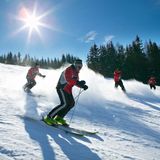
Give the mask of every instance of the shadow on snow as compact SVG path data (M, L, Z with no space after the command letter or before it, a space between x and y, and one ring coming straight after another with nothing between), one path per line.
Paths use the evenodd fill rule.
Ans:
M80 139L79 138L63 132L55 128L53 132L54 127L47 126L42 122L34 120L32 120L29 118L24 118L30 116L34 113L34 116L38 116L37 109L37 104L35 99L27 94L26 97L26 106L25 104L26 113L23 118L26 132L29 134L30 138L39 143L40 146L42 151L43 157L44 160L52 160L56 159L56 155L60 152L56 153L55 154L56 151L51 144L53 141L57 144L58 144L61 149L68 159L73 160L78 159L76 160L92 159L96 160L100 160L100 159L97 154L91 151L90 148L76 140L77 139L85 141L85 142L90 143L89 139L85 137L81 137Z

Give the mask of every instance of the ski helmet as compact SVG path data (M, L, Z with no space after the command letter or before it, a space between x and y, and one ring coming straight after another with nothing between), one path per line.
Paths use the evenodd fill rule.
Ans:
M74 63L74 66L77 68L81 69L83 65L82 62L82 60L80 59L76 59Z

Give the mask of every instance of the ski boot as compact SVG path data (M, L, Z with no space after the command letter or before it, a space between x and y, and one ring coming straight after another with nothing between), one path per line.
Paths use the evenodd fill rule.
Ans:
M58 124L56 120L53 118L48 117L50 116L46 116L46 118L45 116L43 120L46 124L51 125L57 125Z
M69 124L65 121L67 120L65 120L61 117L57 115L54 119L55 121L56 119L56 122L60 125L67 127L69 127Z
M23 88L24 91L28 93L31 93L30 88L26 85L24 85Z

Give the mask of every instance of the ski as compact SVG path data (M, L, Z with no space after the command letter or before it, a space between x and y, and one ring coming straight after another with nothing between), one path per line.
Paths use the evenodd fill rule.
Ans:
M41 95L30 93L28 95L33 97L42 98L46 96L42 95Z
M48 124L44 122L43 118L42 117L41 121L48 126L53 128L53 127L61 130L65 132L66 133L68 133L74 135L83 137L84 136L90 135L94 135L98 133L97 131L89 131L81 129L78 129L76 128L63 126L59 124L53 125L48 125ZM21 118L34 121L39 121L39 120L32 117L24 116L26 117L20 116L19 117Z
M74 135L81 136L82 136L83 138L84 134L75 130L71 128L67 127L57 124L53 125L48 125L44 120L42 116L42 121L47 125L51 127L53 127L61 130L65 132L65 133L69 133Z
M81 136L81 137L85 136L84 133L78 131L68 127L65 127L61 125L53 125L50 127L54 127L64 131L66 133L72 134L77 136ZM46 124L46 123L45 122L45 124Z
M80 129L75 128L73 127L65 126L58 124L54 124L56 125L48 125L59 129L60 129L66 132L67 133L69 133L81 136L93 135L99 133L96 131L91 131ZM42 121L47 125L49 124L45 123L44 119L43 121L44 117L42 117Z
M39 122L40 124L41 121L45 123L42 123L46 125L49 127L53 128L53 127L63 131L66 133L68 133L74 135L83 137L85 135L79 132L77 132L69 128L65 127L61 125L49 125L42 120L44 119L39 120L32 117L26 116L22 116L18 115L19 118L31 121L35 122Z
M98 133L98 131L92 131L81 129L70 127L64 127L72 130L73 130L73 131L81 133L85 135L93 135Z
M69 133L81 136L92 135L99 133L96 131L89 131L81 129L73 128L74 127L65 126L58 124L54 124L56 125L49 125L49 126L57 128L62 130L66 132L67 133ZM48 124L43 121L43 118L42 120L47 126Z

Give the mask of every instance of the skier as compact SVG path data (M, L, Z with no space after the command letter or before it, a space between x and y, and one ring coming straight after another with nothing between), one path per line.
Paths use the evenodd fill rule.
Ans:
M62 72L57 85L56 89L60 100L60 104L51 110L48 115L44 118L44 122L50 125L61 124L59 125L69 126L64 118L66 114L70 111L70 109L74 107L75 103L72 93L72 87L76 85L76 86L85 89L83 90L87 90L88 88L88 86L84 83L87 83L83 80L79 81L79 71L81 70L82 66L82 60L78 59L76 60L75 60L74 64L71 65Z
M114 72L114 78L115 84L115 88L118 88L119 85L123 91L126 92L125 88L121 79L121 76L122 72L117 68Z
M41 74L39 71L39 69L40 65L37 63L35 63L35 65L29 69L27 75L26 76L27 82L23 87L24 91L29 92L30 92L30 89L36 85L35 77L38 75L39 76L45 78L46 76Z
M154 88L155 91L156 88L155 83L156 85L156 80L154 76L151 76L148 81L148 83L150 87L150 89Z

